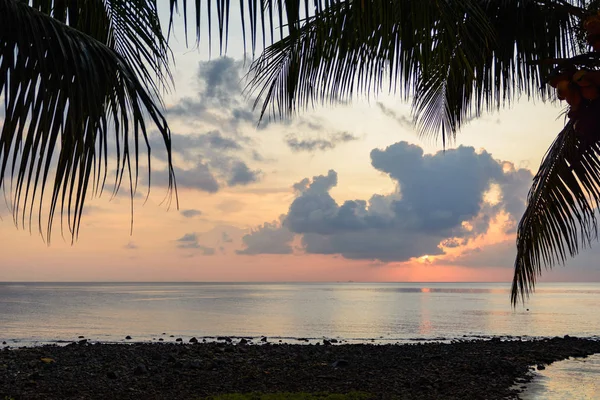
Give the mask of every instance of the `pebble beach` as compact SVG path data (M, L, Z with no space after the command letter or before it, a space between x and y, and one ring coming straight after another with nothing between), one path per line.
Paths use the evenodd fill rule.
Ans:
M376 399L518 399L521 391L532 378L532 371L571 357L583 357L600 352L600 341L566 336L536 340L504 340L500 339L393 345L357 344L342 344L327 340L314 344L271 343L267 338L255 340L223 338L217 342L207 343L188 337L177 343L142 343L112 344L93 342L83 339L69 344L19 348L6 346L0 352L0 399L201 399L220 394L237 393L267 393L288 392L333 393L363 392Z

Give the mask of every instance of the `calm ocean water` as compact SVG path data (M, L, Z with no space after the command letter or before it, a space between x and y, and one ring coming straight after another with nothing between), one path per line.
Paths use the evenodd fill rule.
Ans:
M600 283L541 284L526 306L512 309L509 300L509 285L494 283L256 283L0 283L0 340L14 346L76 340L80 334L92 340L122 342L127 334L137 341L175 340L175 338L230 336L259 337L266 334L270 339L297 343L296 338L308 338L316 341L324 337L342 339L352 342L392 343L419 340L445 340L494 336L513 336L534 337L567 335L600 338ZM596 397L561 397L561 384L578 374L600 377L600 360L558 362L539 378L526 398L600 398ZM590 386L592 393L600 388Z

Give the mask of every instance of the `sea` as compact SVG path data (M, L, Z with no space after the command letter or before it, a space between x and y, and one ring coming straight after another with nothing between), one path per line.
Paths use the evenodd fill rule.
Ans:
M542 283L524 305L513 308L510 303L510 285L505 283L165 283L20 283L0 283L0 342L12 347L70 343L83 337L89 340L104 342L127 342L188 341L191 337L211 341L223 336L253 338L257 342L264 336L270 341L302 344L315 343L324 339L336 339L343 343L404 343L499 338L510 339L528 339L569 335L600 339L600 283ZM522 399L600 399L600 354L583 359L571 359L555 363L543 371L536 372L536 377L522 395Z

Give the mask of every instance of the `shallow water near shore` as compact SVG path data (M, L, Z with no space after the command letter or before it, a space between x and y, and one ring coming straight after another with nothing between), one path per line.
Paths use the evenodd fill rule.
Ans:
M498 337L518 339L560 336L566 335L597 338L600 331L600 315L597 311L600 284L541 284L527 305L512 309L509 300L509 283L194 283L0 283L0 340L13 347L72 341L82 336L93 341L110 342L125 342L128 334L137 342L174 341L179 337L186 341L193 336L213 340L220 336L261 338L264 334L270 341L294 343L313 343L324 338L335 338L345 343L409 343L417 341L444 341ZM582 379L577 378L577 360L551 366L530 384L529 399L600 398L600 393L595 397L571 397L568 390L582 390ZM600 363L586 361L585 376L600 376ZM585 393L596 393L598 388L591 386ZM554 374L559 365L571 366Z
M596 354L585 358L573 358L553 363L544 370L534 372L535 377L533 381L527 384L527 388L520 396L522 400L570 399L571 400L592 400L600 398L600 354Z

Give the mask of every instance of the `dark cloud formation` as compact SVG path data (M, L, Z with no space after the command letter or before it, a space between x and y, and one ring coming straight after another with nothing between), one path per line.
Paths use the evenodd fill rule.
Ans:
M194 209L188 209L180 211L180 214L186 218L194 218L194 217L202 215L202 213L200 210Z
M337 173L331 169L327 174L304 180L295 184L296 196L283 220L283 226L291 232L302 235L302 243L307 253L326 254L340 254L346 258L377 260L385 262L406 261L413 257L442 254L441 241L448 247L456 247L486 232L492 218L504 209L512 220L519 217L524 205L523 200L533 177L529 171L515 169L513 165L494 160L488 152L477 153L472 147L462 147L426 156L421 148L401 141L381 151L377 149L371 152L372 165L378 170L387 174L397 183L397 191L389 195L374 195L368 201L358 200L347 201L340 205L331 197L329 191L337 185ZM492 184L496 184L501 193L495 204L484 202L484 196Z
M215 251L215 248L205 246L200 244L198 235L195 233L185 233L181 238L176 239L177 247L181 249L189 249L198 250L204 255L214 255Z
M257 228L250 233L243 236L242 241L246 248L236 251L237 254L249 255L264 254L291 254L293 251L291 243L295 235L280 222L275 221L270 223L267 222Z
M321 138L311 139L300 139L295 135L286 135L286 143L291 150L295 152L305 152L324 151L333 149L339 145L348 142L357 140L359 138L347 132L338 132L328 136L326 139Z
M221 239L222 242L225 243L229 243L233 242L233 240L230 235L226 232L222 232Z

